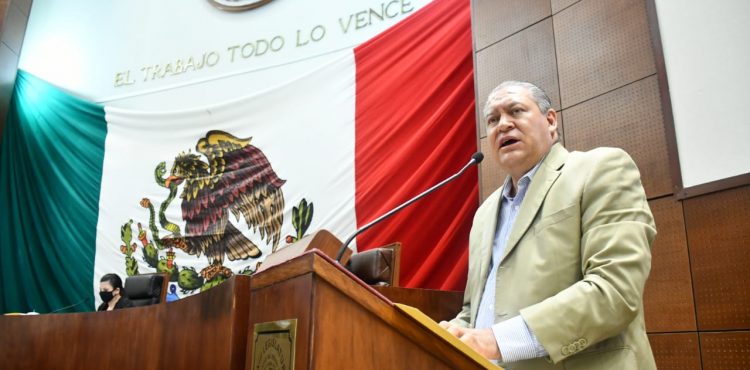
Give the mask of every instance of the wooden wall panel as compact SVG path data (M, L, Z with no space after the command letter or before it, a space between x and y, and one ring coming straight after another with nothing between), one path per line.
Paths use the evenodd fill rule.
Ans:
M472 4L473 34L476 50L482 49L551 15L550 0L475 0Z
M750 369L750 332L723 332L719 333L700 333L701 351L704 370L731 370Z
M28 21L28 16L21 11L16 5L11 3L11 4L8 8L6 16L2 26L2 42L10 48L14 53L19 55L25 34Z
M564 112L561 110L557 112L558 126L558 133L560 137L560 141L564 146L565 144L565 133L563 119Z
M649 198L671 194L672 184L668 164L668 155L660 105L658 84L656 75L634 83L565 110L566 125L565 136L567 148L571 150L587 150L602 146L621 147L632 156L640 170L644 187Z
M673 334L652 334L648 335L658 370L701 370L701 363L698 333L675 333Z
M27 16L27 18L30 13L30 12L32 4L32 0L13 0L13 4L17 6L21 12Z
M552 14L557 13L572 5L581 0L551 0L551 2Z
M652 264L651 273L647 282L644 297L644 306L647 332L654 332L697 331L694 304L685 227L683 217L682 204L671 197L667 197L649 202L657 227L657 236L652 249Z
M15 82L17 72L18 56L9 48L4 43L0 43L0 140L2 136Z
M0 0L0 32L1 32L5 19L10 2L9 0Z
M32 0L16 0L12 2L5 0L0 0L0 103L0 140L4 130L6 118L16 76L18 60L25 33Z
M484 105L491 90L505 80L521 80L530 82L535 84L547 92L555 109L559 109L560 105L558 86L553 32L551 19L547 19L476 54L477 94L476 104L478 121L482 121ZM480 137L486 136L485 125L479 124Z
M655 66L646 14L645 0L583 0L553 16L555 37L557 51L562 107L566 108L606 92L655 73Z
M750 329L750 225L750 186L744 187L684 200L685 216L690 252L691 266L695 290L695 298L699 330L708 330Z

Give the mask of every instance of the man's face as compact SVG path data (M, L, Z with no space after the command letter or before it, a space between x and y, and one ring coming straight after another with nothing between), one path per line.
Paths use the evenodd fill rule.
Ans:
M512 86L497 92L488 99L488 109L484 120L488 130L488 137L495 160L500 164L501 168L509 172L512 178L516 181L535 165L546 154L557 139L557 130L556 112L551 109L547 112L541 112L527 89L519 86Z

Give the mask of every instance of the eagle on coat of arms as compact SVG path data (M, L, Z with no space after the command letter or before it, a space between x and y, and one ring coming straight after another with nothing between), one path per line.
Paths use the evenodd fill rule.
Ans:
M232 275L232 271L223 266L224 257L235 260L261 257L262 253L258 245L241 233L229 220L229 212L233 214L237 222L243 217L249 229L259 234L262 241L271 245L274 252L278 246L283 221L284 199L281 187L286 181L278 177L264 153L255 146L250 145L251 138L241 139L222 131L212 130L199 140L194 149L208 160L204 162L199 154L180 153L175 159L166 182L166 186L183 184L181 210L185 223L184 242L176 246L191 255L205 254L211 264L200 272L207 281L220 274L227 277Z

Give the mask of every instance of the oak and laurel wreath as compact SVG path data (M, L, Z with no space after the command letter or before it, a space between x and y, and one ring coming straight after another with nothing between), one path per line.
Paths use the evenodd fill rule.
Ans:
M197 290L204 291L219 284L229 277L219 274L207 282L193 267L180 267L174 262L176 254L173 248L180 243L184 243L180 227L166 218L165 212L177 193L178 185L173 184L165 185L166 163L161 161L154 170L154 179L159 186L169 189L169 194L160 205L158 216L160 226L171 234L160 238L160 231L155 222L156 214L153 203L147 198L141 199L140 206L148 209L149 213L148 231L151 231L152 240L148 238L148 233L141 223L137 223L137 239L142 247L142 260L151 268L157 272L170 274L170 282L176 282L183 294L188 294ZM312 221L314 210L313 204L304 198L292 209L292 225L295 231L295 235L287 235L285 241L290 244L304 237ZM134 255L139 246L133 239L133 232L132 225L134 221L130 219L121 226L120 235L123 243L120 247L120 251L125 255L126 275L131 276L140 274L139 266ZM255 265L249 264L235 273L243 275L250 275L255 272Z

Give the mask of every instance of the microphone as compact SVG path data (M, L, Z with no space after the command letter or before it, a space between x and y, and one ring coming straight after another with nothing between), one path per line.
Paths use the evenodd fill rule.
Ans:
M476 152L471 157L470 161L462 168L458 172L439 183L424 191L418 195L400 205L357 230L350 236L346 240L340 248L336 257L336 261L340 263L343 256L348 246L353 240L358 235L380 222L420 199L429 194L462 175L468 168L479 163L483 160L484 156L482 152Z
M55 310L50 312L51 313L56 313L67 309L72 308L86 302L91 298L87 297L83 299L82 299L71 305L66 306Z

